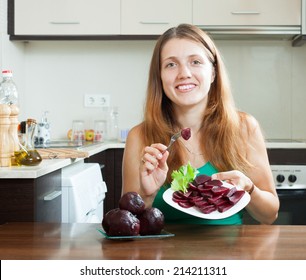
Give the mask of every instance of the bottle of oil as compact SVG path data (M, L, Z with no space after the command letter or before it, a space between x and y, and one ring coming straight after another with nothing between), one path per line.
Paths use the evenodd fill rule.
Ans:
M20 143L19 142L20 149L14 153L15 155L15 162L19 165L32 166L39 165L42 160L41 156L38 152L34 147L34 134L36 126L36 120L32 119L28 119L26 122L26 130L25 137L22 137L22 139L25 139L24 144ZM24 132L24 128L21 124L21 134L25 133Z

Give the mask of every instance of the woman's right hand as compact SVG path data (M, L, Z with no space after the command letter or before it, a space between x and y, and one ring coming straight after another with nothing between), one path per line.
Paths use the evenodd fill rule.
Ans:
M159 189L164 183L166 179L168 170L167 159L170 153L166 149L167 147L162 144L152 144L151 146L147 146L144 148L143 155L141 159L140 172L140 182L142 193L147 196L151 196L156 193Z

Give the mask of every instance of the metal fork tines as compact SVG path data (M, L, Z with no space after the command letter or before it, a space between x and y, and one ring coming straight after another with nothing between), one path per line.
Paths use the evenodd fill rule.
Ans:
M179 132L173 135L172 136L170 140L170 142L166 150L168 150L169 152L169 150L172 145L181 135L181 131L179 131Z

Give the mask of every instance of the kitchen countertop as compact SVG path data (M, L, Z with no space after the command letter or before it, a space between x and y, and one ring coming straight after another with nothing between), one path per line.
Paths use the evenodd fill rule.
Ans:
M69 158L65 159L45 159L37 166L23 166L1 167L0 170L0 179L38 178L39 177L45 175L54 171L65 167L75 162L80 161L84 161L84 158L80 158L72 159ZM271 139L266 142L266 147L269 149L306 149L306 141L299 140L289 140L283 139L275 140ZM104 142L100 144L90 145L86 147L82 148L78 148L78 150L88 152L88 157L98 153L108 149L117 148L124 148L126 143L118 142Z
M116 241L107 239L96 229L101 228L101 224L73 224L41 223L9 223L0 226L0 260L25 259L45 260L50 259L64 260L93 259L126 260L130 259L188 260L205 259L236 260L240 259L247 260L266 260L270 259L281 260L306 260L306 226L270 225L211 226L195 225L167 225L164 229L176 236L162 239L143 239L131 241Z
M306 149L306 140L300 140L282 139L268 139L266 142L266 147L269 149Z
M84 161L84 158L80 158L72 159L69 158L65 159L43 159L41 163L37 166L22 166L0 167L0 179L8 179L15 178L13 179L24 178L37 178L41 176L45 175L54 171L65 167L75 162L80 161ZM78 150L88 152L88 157L98 153L108 149L117 148L124 148L126 143L118 142L102 142L101 144L97 144L82 148L78 148Z

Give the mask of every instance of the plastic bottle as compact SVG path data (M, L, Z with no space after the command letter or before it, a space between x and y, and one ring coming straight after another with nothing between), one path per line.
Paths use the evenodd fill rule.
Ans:
M110 110L109 111L107 123L107 139L111 141L118 140L119 132L119 115L118 108L116 107L112 107L108 109Z
M3 79L0 85L0 104L7 104L9 105L14 104L18 104L18 93L16 85L13 80L13 74L11 70L3 70L2 73Z

